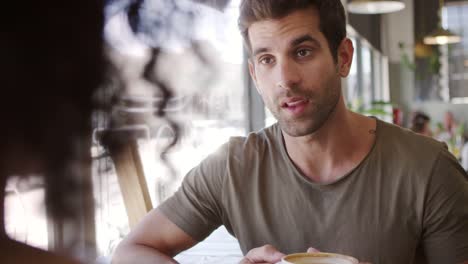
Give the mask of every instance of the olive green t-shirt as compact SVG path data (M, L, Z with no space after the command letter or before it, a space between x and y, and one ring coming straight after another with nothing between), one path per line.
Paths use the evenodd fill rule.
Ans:
M324 251L346 254L374 264L436 263L441 264L456 263L468 259L468 183L466 173L442 143L390 124L377 120L376 140L370 152L358 166L335 182L324 184L317 184L307 179L294 165L286 152L280 127L276 124L246 137L235 137L189 172L178 191L158 208L173 222L196 240L201 241L220 225L224 225L231 234L237 238L244 254L253 248L270 243L284 253L304 252L309 246Z

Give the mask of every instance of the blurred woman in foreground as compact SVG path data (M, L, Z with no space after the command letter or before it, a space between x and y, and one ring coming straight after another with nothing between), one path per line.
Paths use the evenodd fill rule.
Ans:
M89 150L91 125L91 114L94 108L93 96L100 85L104 74L104 64L102 47L103 3L99 0L65 1L54 0L46 2L36 1L9 1L4 8L5 15L1 17L2 37L0 44L0 83L3 93L0 105L0 113L2 124L0 131L1 146L0 151L0 228L0 263L76 263L73 260L31 247L8 238L5 229L5 215L4 202L7 177L38 175L43 176L46 195L45 202L49 215L56 221L73 218L83 213L80 209L92 204L92 197L81 197L77 194L82 190L89 187L89 183L80 176L84 172L79 168L89 168L90 161Z
M51 0L46 2L34 1L26 4L16 1L9 1L4 8L5 13L13 15L0 17L3 36L0 46L0 83L3 93L0 105L0 117L3 124L0 130L0 210L0 263L78 263L73 260L20 243L8 237L5 230L5 187L9 176L27 177L33 175L41 176L44 180L45 200L48 216L55 223L63 223L68 220L83 217L84 211L93 212L93 195L82 195L91 193L90 174L91 159L90 155L92 123L91 116L94 110L102 110L109 115L112 105L124 87L119 87L104 98L97 93L110 71L103 49L104 5L124 9L132 29L150 43L151 55L141 76L162 94L162 99L155 107L155 115L162 117L177 131L176 124L166 116L164 109L172 97L172 89L156 76L156 67L161 50L157 41L160 37L173 33L188 42L202 60L196 43L192 42L190 26L182 28L161 22L165 19L171 21L171 11L179 22L184 17L191 26L194 13L184 9L183 2L177 11L175 1L163 1L172 8L159 13L150 8L144 9L145 5L161 7L157 2L138 0L106 0L92 0L70 1ZM204 0L193 0L218 9L226 7L227 0L208 1ZM68 254L77 250L59 245L54 250ZM118 126L119 120L112 119L107 128ZM168 147L172 146L178 138L175 132L174 140ZM87 217L94 221L92 213ZM102 142L108 146L113 142Z

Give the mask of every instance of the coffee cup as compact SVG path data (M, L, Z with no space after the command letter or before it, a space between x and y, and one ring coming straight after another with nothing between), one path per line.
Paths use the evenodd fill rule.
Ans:
M290 254L283 257L280 263L283 264L359 264L358 260L352 257L344 255L332 253L320 252L315 253L300 253Z

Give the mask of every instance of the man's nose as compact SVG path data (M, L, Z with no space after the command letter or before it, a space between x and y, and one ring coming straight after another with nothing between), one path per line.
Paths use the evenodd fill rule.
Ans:
M276 86L285 89L291 89L298 85L300 83L301 79L300 70L299 72L298 66L295 62L287 59L280 61L277 65L277 81Z

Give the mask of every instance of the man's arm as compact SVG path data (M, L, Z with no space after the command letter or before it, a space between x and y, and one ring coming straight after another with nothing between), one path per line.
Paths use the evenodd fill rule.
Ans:
M187 234L172 222L163 214L158 209L154 209L146 215L143 219L127 236L118 246L113 256L112 261L113 264L119 264L138 263L142 264L149 263L177 263L173 258L178 253L195 245L197 241Z
M425 255L428 263L456 263L465 264L468 260L468 176L455 158L447 151L442 151L434 164L431 177L426 192L422 236Z

